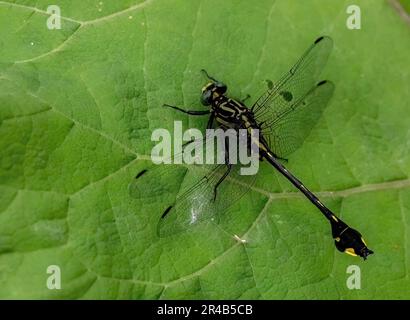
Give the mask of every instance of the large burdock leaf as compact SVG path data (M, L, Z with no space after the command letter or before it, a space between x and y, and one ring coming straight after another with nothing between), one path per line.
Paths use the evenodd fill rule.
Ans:
M184 298L318 299L409 298L410 238L410 90L410 29L406 21L385 1L355 1L361 10L361 30L349 30L346 26L348 1L312 0L308 1L260 0L256 3L249 1L126 0L120 1L55 1L63 16L60 30L48 30L47 25L49 1L0 1L0 298L134 298L139 299ZM350 224L362 232L375 254L365 261L336 252L327 223L316 209L282 177L266 164L262 164L255 187L224 215L219 228L206 224L166 239L157 238L156 227L162 206L172 195L159 185L137 199L130 196L128 186L137 173L150 165L151 133L156 128L173 129L173 120L182 120L185 127L205 128L207 119L189 117L160 107L164 102L200 110L199 93L204 80L198 71L203 68L228 84L232 96L243 97L248 93L256 100L265 79L278 79L316 38L324 33L334 38L335 46L323 76L335 82L336 91L325 113L302 147L290 157L287 166L331 208ZM58 266L61 272L61 290L48 290L49 266ZM360 290L350 290L347 285L351 265L358 266L361 273ZM244 239L246 243L235 240L234 234Z

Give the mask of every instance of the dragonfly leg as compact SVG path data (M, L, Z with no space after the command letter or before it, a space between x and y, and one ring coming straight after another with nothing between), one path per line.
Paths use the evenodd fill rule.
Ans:
M206 129L212 129L214 118L214 113L211 113L211 114L208 121Z
M191 115L208 115L210 112L210 110L202 110L198 111L194 110L185 110L181 108L175 106L167 105L169 104L164 104L163 107L171 108L184 113Z
M232 164L227 164L227 169L220 179L218 181L214 187L214 196L213 201L217 200L216 199L217 193L217 189L218 187L224 180L228 175L230 172L232 168Z
M186 146L195 141L194 139L191 140L186 142L182 144L182 148L186 147Z
M207 123L206 129L212 129L214 120L214 116L215 117L213 112L210 112L210 116ZM193 139L187 142L182 145L183 148L189 144L195 141L195 139Z
M288 159L286 158L277 157L277 159L281 160L287 163L288 163Z

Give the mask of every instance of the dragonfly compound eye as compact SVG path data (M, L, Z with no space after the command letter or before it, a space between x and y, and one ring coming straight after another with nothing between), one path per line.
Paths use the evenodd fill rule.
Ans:
M226 93L227 89L227 87L224 83L220 82L216 82L215 85L216 91L220 94L222 94Z
M212 91L210 90L206 90L202 93L201 98L201 103L205 106L209 106L211 103L212 95Z

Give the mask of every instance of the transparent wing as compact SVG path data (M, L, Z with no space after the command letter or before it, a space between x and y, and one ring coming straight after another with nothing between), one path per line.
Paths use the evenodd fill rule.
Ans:
M283 114L280 118L273 119L272 123L262 130L264 135L269 137L268 141L273 151L277 156L282 158L299 148L312 129L314 125L321 116L326 105L333 93L334 89L334 85L329 81L323 81L309 91L307 95L298 103L294 106L289 108L287 112Z
M238 174L239 165L235 165L230 174L226 177L225 181L218 186L216 196L214 192L216 184L226 172L227 168L225 165L219 165L207 174L201 173L201 168L199 171L195 169L189 171L191 180L193 175L197 181L195 184L183 190L176 199L175 204L167 207L160 219L158 226L158 232L161 237L180 232L197 223L198 222L210 219L217 223L221 214L234 203L240 199L249 189L253 182L256 176L242 176Z
M317 118L310 117L311 121L304 121L302 126L298 123L292 124L290 119L299 117L290 115L296 110L300 108L313 108L323 110L329 97L326 100L325 97L312 99L312 92L316 90L315 85L332 49L333 43L331 38L325 36L317 39L303 55L287 74L286 74L274 85L263 94L254 104L252 108L255 114L255 117L261 125L262 133L269 142L273 152L279 157L283 157L294 151L298 147L302 144L307 135L318 119L321 113L316 112ZM287 143L286 147L281 147L278 143L278 131L280 131L285 135L279 139L284 140L286 135L290 135L294 138ZM326 84L327 90L321 88L319 92L326 91L328 92L331 84ZM284 127L292 127L293 133L288 132ZM313 103L321 103L320 107ZM276 131L271 127L276 126ZM307 100L312 101L307 104Z
M218 182L227 172L228 168L227 164L216 164L212 165L204 164L183 164L161 165L142 171L130 185L130 194L134 197L138 198L146 196L150 189L164 193L173 195L159 211L158 234L162 237L178 233L202 221L212 219L215 223L219 220L218 216L221 214L246 193L255 181L256 175L241 175L240 170L243 166L239 164L233 164L229 173L218 186ZM202 145L210 139L195 141L188 145L190 151ZM187 152L185 147L184 152L176 157L180 157Z

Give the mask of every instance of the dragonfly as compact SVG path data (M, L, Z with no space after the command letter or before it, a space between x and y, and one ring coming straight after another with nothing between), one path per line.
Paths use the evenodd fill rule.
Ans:
M335 246L339 251L365 259L374 252L369 249L360 232L352 228L338 217L327 207L296 177L282 164L287 161L287 156L301 146L322 114L334 91L334 84L329 80L318 81L321 72L332 50L333 42L329 36L321 36L308 48L290 70L275 83L268 82L268 89L248 108L244 101L231 98L227 94L227 85L211 76L206 71L202 70L208 81L202 89L201 102L207 110L187 110L183 108L166 104L164 106L192 116L209 116L206 129L219 128L225 131L229 129L250 131L255 129L259 130L259 138L256 142L260 161L266 161L280 173L310 201L323 215L329 223ZM209 219L217 221L221 214L247 192L255 180L255 176L246 176L239 173L240 165L227 162L215 165L192 165L187 167L181 176L181 180L175 179L173 188L181 190L174 201L162 210L158 224L158 235L165 236L181 232L201 221ZM150 170L145 169L138 174L131 186L131 193L139 197L142 191L141 182L142 177L162 183L160 175L149 176ZM182 183L188 171L191 172L191 183ZM205 140L189 141L195 145L202 144Z

